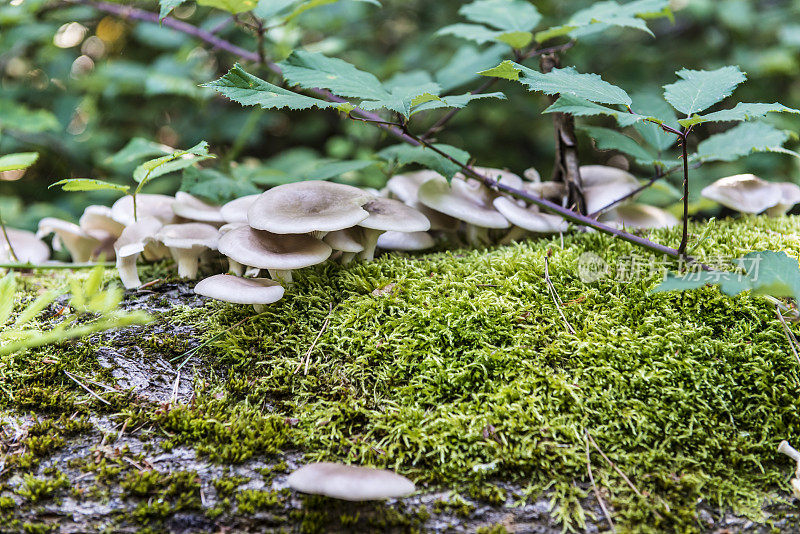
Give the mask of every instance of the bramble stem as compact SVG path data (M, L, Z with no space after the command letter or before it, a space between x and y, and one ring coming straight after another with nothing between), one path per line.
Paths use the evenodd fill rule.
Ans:
M684 195L683 200L683 220L682 239L678 249L679 256L685 256L686 250L688 243L688 220L689 198L689 178L688 155L687 143L688 131L686 131L681 133L681 138L680 142L682 147L683 171L684 171L683 184Z

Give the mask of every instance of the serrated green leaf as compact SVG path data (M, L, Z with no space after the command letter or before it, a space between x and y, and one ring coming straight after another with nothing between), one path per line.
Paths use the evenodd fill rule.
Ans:
M236 198L263 192L248 180L237 179L214 169L199 169L195 167L187 167L183 172L180 190L202 198L215 205L220 205Z
M136 182L140 184L137 189L137 193L148 182L153 179L191 166L198 162L216 157L208 153L208 142L202 141L190 149L186 150L177 151L171 154L150 160L143 163L134 170L133 177Z
M559 99L543 111L543 113L563 113L570 114L574 116L588 116L607 115L615 118L621 127L626 127L649 118L647 117L633 113L625 112L605 106L571 95L561 95Z
M513 71L516 71L518 81L533 91L538 91L550 95L570 95L597 103L628 106L633 102L624 90L605 81L597 74L585 73L579 73L573 67L557 68L547 73L542 73L519 64L506 60L497 67L480 73L485 76L490 76L514 79Z
M143 138L137 137L132 139L119 151L105 160L105 163L110 166L115 167L129 164L145 158L169 154L175 151L174 148Z
M459 13L470 21L490 26L506 32L528 32L537 26L542 17L534 5L524 0L478 0L460 8Z
M430 149L423 146L414 146L402 144L385 148L377 154L380 158L397 163L399 166L416 163L438 172L450 180L457 173L461 171L461 167ZM455 147L444 144L436 144L435 147L460 162L467 163L470 157L468 153Z
M301 2L303 0L259 0L257 7L253 11L254 14L260 18L267 19L275 16L287 10L292 6Z
M412 111L412 115L418 112L444 108L463 108L471 102L475 100L489 98L493 98L505 100L506 98L502 92L495 92L491 93L480 93L476 94L468 93L444 97L437 97L429 99L415 106Z
M478 72L497 64L508 49L502 45L494 45L482 51L471 45L464 45L455 53L446 66L438 70L435 75L435 80L441 87L443 92L447 92L472 81L479 77Z
M341 0L305 0L287 15L285 19L287 22L292 20L309 10L319 7L336 3ZM381 5L378 0L354 0L375 5L380 7Z
M697 153L690 156L690 161L734 161L742 157L759 152L775 152L784 153L799 157L800 155L783 147L784 143L789 140L790 134L784 130L780 130L764 122L751 122L740 124L725 132L711 136L703 141L698 146Z
M61 185L63 191L86 191L109 190L118 191L124 193L128 190L130 186L116 184L100 180L79 178L74 179L64 179L49 185L48 188Z
M659 95L652 93L640 93L632 96L633 101L632 108L636 113L646 113L661 120L665 124L675 129L680 129L674 109ZM645 121L640 121L633 126L644 140L658 152L662 152L673 146L677 141L677 136L663 130L659 125Z
M574 30L578 28L578 26L570 25L562 25L560 26L552 27L538 32L534 34L534 38L538 43L543 43L551 39L567 35Z
M739 102L734 108L710 113L705 115L694 115L689 118L680 120L679 123L685 127L708 122L721 122L746 121L765 117L769 113L787 113L800 114L800 110L787 107L779 103L743 103Z
M533 39L533 34L529 32L509 32L503 33L497 36L496 40L509 45L510 46L515 49L521 49L527 46Z
M246 72L240 65L236 64L229 72L219 79L204 85L213 89L230 99L243 105L258 105L265 109L278 109L287 108L295 110L302 110L311 108L326 109L340 109L346 113L353 109L346 109L346 105L299 94L277 86L265 81Z
M187 0L160 0L159 20L162 20L166 17L177 7L184 3Z
M657 156L638 143L632 138L617 131L600 127L595 127L585 126L579 128L594 139L597 149L602 150L614 150L622 152L634 158L639 165L646 166L655 164L658 160Z
M701 271L680 276L669 273L664 280L653 292L660 292L676 290L692 290L708 285L717 285L725 295L734 296L748 290L754 294L769 295L776 297L792 297L800 300L800 268L796 259L788 256L785 252L760 251L750 253L735 262L742 272L715 271L717 270Z
M197 0L198 5L211 7L226 11L232 14L237 14L253 10L257 6L258 2L257 0Z
M478 44L483 44L489 42L496 42L499 36L505 32L494 30L480 24L456 23L442 28L436 32L436 36L449 35L472 41Z
M0 156L0 172L25 169L31 166L38 160L39 154L36 152L25 152L23 153L17 153Z
M664 98L677 110L687 115L691 116L704 110L729 96L737 86L746 80L746 75L736 66L727 66L713 71L702 71L683 69L675 74L682 79L675 83L664 86Z
M666 16L671 17L668 0L637 0L623 5L613 1L598 2L587 8L576 12L564 25L551 28L537 33L534 38L541 43L551 39L567 35L575 39L603 31L613 26L636 29L652 35L645 21L647 19Z

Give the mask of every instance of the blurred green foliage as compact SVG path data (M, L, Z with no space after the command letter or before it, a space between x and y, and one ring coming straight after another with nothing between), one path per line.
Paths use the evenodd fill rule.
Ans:
M265 111L233 104L200 85L220 77L238 60L252 73L275 82L279 80L266 69L166 26L114 16L87 5L46 0L13 0L0 6L0 154L39 151L40 159L20 180L5 174L0 181L0 208L11 225L30 228L42 214L74 218L84 205L113 199L106 191L68 195L46 186L64 178L91 178L126 184L141 159L126 161L111 157L136 137L174 147L190 147L205 139L217 156L216 173L191 171L186 179L220 183L240 193L252 192L247 173L260 175L259 188L274 182L275 175L298 179L335 160L365 160L395 141L371 125L344 120L335 112ZM636 94L658 93L680 68L712 69L729 64L739 65L751 80L735 94L738 101L777 102L800 108L800 4L791 0L673 0L674 22L666 18L648 21L655 38L642 32L616 28L584 38L560 56L562 64L597 73ZM278 62L299 47L340 57L386 81L399 73L440 72L457 55L477 46L452 36L435 34L441 28L461 21L458 1L382 0L382 8L364 2L342 1L306 11L267 31L263 49L270 60ZM508 101L480 100L458 114L436 140L468 151L481 165L505 167L517 172L535 165L545 177L551 172L553 152L552 117L540 114L550 102L516 84L496 84ZM218 9L188 2L176 7L171 16L200 28L253 53L260 48L248 14L232 15ZM762 153L737 162L711 164L694 171L693 192L719 176L750 171L770 180L798 180L798 164L792 157ZM535 0L545 28L563 23L592 1ZM342 180L374 186L382 185L387 168L354 162ZM581 152L584 163L605 163L614 153L598 151L585 133L580 133ZM455 92L469 92L484 81L452 71L446 77ZM147 192L176 191L182 178L177 173L149 186ZM513 58L510 47L490 43L480 46L488 58ZM448 111L421 112L415 127L420 133ZM296 169L279 165L299 150L315 155ZM797 130L797 117L769 117L768 121L779 127ZM701 125L697 140L731 127L727 124ZM154 0L131 3L156 15L160 7ZM209 200L224 200L208 185ZM640 177L648 177L651 169L638 168ZM610 122L592 120L596 126L610 126Z

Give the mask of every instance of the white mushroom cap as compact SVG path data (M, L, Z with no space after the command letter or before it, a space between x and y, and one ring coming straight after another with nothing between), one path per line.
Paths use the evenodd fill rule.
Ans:
M544 182L531 182L523 184L522 190L529 192L538 197L553 201L560 204L567 194L567 186L562 182L546 181Z
M272 271L279 271L278 275L290 284L291 279L291 270L298 269L318 264L326 260L332 252L331 247L320 240L306 234L274 234L269 232L256 230L248 226L243 226L228 232L219 239L219 251L226 256L244 265Z
M102 241L109 236L116 238L120 236L125 226L112 218L112 209L106 206L100 205L91 205L86 207L79 221L79 225L82 230L88 234Z
M334 250L350 253L357 253L364 250L363 239L363 230L359 227L354 227L328 233L322 240Z
M505 197L499 197L494 200L494 207L507 218L512 224L529 231L537 233L558 233L566 231L568 227L567 222L560 216L543 213L539 212L535 207L526 208L518 205L513 201Z
M783 192L781 187L774 183L768 182L751 174L741 174L722 178L705 187L701 192L701 196L717 202L722 205L742 213L760 213L767 209L776 205L781 202Z
M387 187L390 193L396 198L407 204L417 203L419 187L425 182L431 179L444 177L432 170L423 170L415 172L395 175L387 181Z
M285 290L279 283L273 280L261 278L244 278L223 274L217 274L201 281L193 288L196 294L231 303L255 305L257 311L261 312L259 308L266 304L270 304L278 301L283 297Z
M436 244L433 238L428 232L406 232L386 231L378 237L377 244L378 248L386 250L392 250L411 251L424 250L432 247Z
M154 240L156 235L163 225L159 220L153 217L146 217L126 227L114 245L116 256L116 268L125 288L130 289L135 288L141 285L136 266L136 262L141 254L145 251L145 247Z
M467 184L462 180L453 179L453 184L458 183L462 185L451 187L444 178L434 178L424 183L419 189L419 201L426 206L437 211L479 227L488 228L508 228L510 224L492 205L492 195L479 190L470 194L464 194ZM488 192L488 188L483 188Z
M172 210L172 205L174 198L170 196L157 194L138 194L136 197L136 210L137 220L149 217L153 217L165 224L169 224L173 222L175 218L175 214ZM133 196L127 195L115 201L111 208L112 212L112 218L116 221L126 226L134 223L133 204Z
M172 205L172 209L175 215L187 220L218 224L226 222L221 213L221 208L218 206L213 206L186 192L178 191L175 196L175 199Z
M287 483L292 489L305 493L321 495L349 501L379 500L391 498L397 498L414 493L415 485L407 478L390 471L386 470L332 463L322 462L307 465L293 472L287 479Z
M220 209L221 215L225 222L230 223L247 222L247 212L252 205L261 194L254 194L235 199L223 205Z
M248 210L248 222L253 228L267 231L277 234L299 234L315 232L327 232L352 227L370 216L361 206L374 197L360 189L352 186L324 181L303 181L278 186L261 194Z
M800 203L800 186L797 185L791 182L779 182L775 184L780 187L782 193L780 202L767 210L768 216L778 216L783 215L793 208L795 204Z
M528 181L536 183L537 182L541 182L541 176L538 170L532 167L523 171L523 178Z
M431 228L429 220L417 210L399 201L385 198L376 198L363 205L363 209L369 213L368 217L357 224L363 228L382 231L396 231L407 232L426 231Z
M602 222L620 228L650 229L661 228L669 228L675 226L679 223L678 219L671 214L659 208L653 206L642 204L628 204L619 206L609 212L602 215L599 219Z
M582 181L587 213L595 213L618 199L633 192L640 187L639 180L627 171L614 167L599 165L580 166L581 179Z
M54 243L54 248L59 251L60 247L59 242L63 244L67 249L74 263L82 263L90 261L101 244L99 240L83 231L78 225L61 219L50 217L45 217L39 221L38 230L36 235L37 239L50 234L55 234Z
M11 228L6 228L9 240L19 262L24 263L38 264L48 260L50 256L50 250L46 244L38 238L34 233L29 231ZM0 229L0 261L6 262L10 262L14 260L5 237Z
M219 233L216 227L203 223L183 223L163 226L154 238L169 248L170 252L178 265L179 277L194 279L197 274L199 257L208 250L216 250L219 237Z
M506 170L486 167L474 166L471 168L478 173L486 177L499 182L504 185L515 188L519 188L523 185L523 179L516 174ZM454 178L464 179L464 174L458 173Z

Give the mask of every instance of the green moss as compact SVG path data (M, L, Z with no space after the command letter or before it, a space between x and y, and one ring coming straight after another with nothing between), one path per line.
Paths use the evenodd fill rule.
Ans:
M66 475L58 471L54 478L37 478L32 475L25 475L23 483L16 493L27 500L32 503L37 503L54 497L58 491L70 487L70 482Z
M259 510L265 510L274 508L282 503L287 493L275 491L245 490L237 493L236 498L239 513L248 514L252 514Z
M13 399L0 399L0 407L29 408L54 415L103 411L121 413L131 429L145 423L166 439L164 446L188 445L215 462L233 463L290 449L304 451L307 460L340 460L395 469L432 489L452 489L481 501L499 504L506 497L495 482L516 483L532 498L544 493L553 500L555 516L573 528L585 523L582 501L587 498L586 441L587 432L644 497L639 497L594 448L590 456L595 480L607 493L620 529L697 530L695 507L700 500L758 518L762 502L785 490L792 465L774 452L780 439L800 442L800 369L770 305L751 294L731 299L710 288L684 294L650 294L661 276L657 273L625 283L611 279L585 284L578 279L578 260L582 252L595 251L613 266L640 250L600 234L581 234L509 246L479 251L457 251L418 256L392 255L368 264L324 265L298 273L295 287L264 314L234 327L253 313L247 308L211 302L198 309L178 309L158 319L188 325L210 343L197 353L205 371L190 405L156 406L119 393L106 395L113 406L101 405L63 375L63 370L113 383L108 372L96 364L95 339L31 351L9 362ZM800 221L793 218L722 221L696 252L704 257L739 257L752 250L785 250L796 257L800 251ZM161 518L183 506L199 506L196 486L188 483L179 493L186 499L159 500L169 481L128 478L127 491L144 499L138 519ZM317 503L292 514L306 531L321 531L328 519L336 524L416 523L406 515L379 519L367 511L338 520L328 503ZM193 344L184 336L155 336L146 329L131 340L150 351L176 358ZM568 331L544 283L544 261L551 249L549 272L574 335ZM651 237L674 247L680 239L677 231L658 231ZM470 504L451 504L459 514L470 515ZM390 294L372 292L395 283ZM311 346L307 375L302 365ZM53 446L41 443L41 455Z

